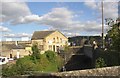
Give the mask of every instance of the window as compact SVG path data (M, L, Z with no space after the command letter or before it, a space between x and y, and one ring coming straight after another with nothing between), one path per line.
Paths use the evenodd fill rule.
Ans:
M62 38L60 38L60 42L62 43Z
M39 47L37 47L41 50L45 50L44 49L43 45L39 45Z
M49 45L49 50L52 50L52 45Z
M53 43L55 43L55 38L53 38Z
M57 36L57 43L59 43L59 38Z
M32 44L36 44L38 42L36 41L32 41Z

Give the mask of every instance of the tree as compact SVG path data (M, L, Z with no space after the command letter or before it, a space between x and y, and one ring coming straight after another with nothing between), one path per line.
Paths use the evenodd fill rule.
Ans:
M38 48L37 44L34 44L32 47L32 52L33 50L32 57L35 59L40 59L40 52Z
M107 37L110 39L112 39L112 48L117 51L119 52L120 50L120 18L117 18L116 23L115 25L115 21L111 18L106 18L108 19L104 19L106 20L106 24L112 28L108 31Z
M112 48L117 51L120 52L120 33L119 24L115 24L113 25L111 30L109 30L107 35L112 39Z
M118 23L117 23L111 26L113 27L108 31L107 38L108 36L111 40L111 44L110 42L111 46L109 47L109 51L115 53L112 55L111 56L118 58L116 59L120 59L120 22ZM117 56L114 56L115 55ZM120 66L120 63L119 64Z

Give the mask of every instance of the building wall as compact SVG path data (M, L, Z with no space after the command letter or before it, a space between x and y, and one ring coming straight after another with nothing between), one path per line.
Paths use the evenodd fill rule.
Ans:
M1 52L1 56L3 56L9 58L10 58L10 52L12 51L4 51L6 52Z
M32 40L32 46L34 44L43 45L43 39L40 39L36 40Z
M0 53L1 55L0 56L4 56L4 57L7 57L10 58L10 54L12 54L12 57L16 56L16 53L17 53L17 49L12 49L13 47L10 47L8 46L10 44L10 46L13 44L14 45L16 43L16 41L2 41L2 42L0 42L1 44L4 44L0 46L2 47L1 53ZM21 56L24 56L25 55L26 56L26 55L29 55L30 51L32 53L31 47L25 47L26 48L21 50L21 49L18 49L21 53L20 53ZM25 44L24 46L31 46L31 41L17 41L18 42L18 45L20 44L21 45L21 44ZM13 52L13 55L12 52ZM13 52L14 51L14 52Z
M67 46L68 40L64 35L57 31L55 32L54 32L48 36L43 39L36 40L32 40L32 44L37 43L38 44L38 48L42 50L39 50L43 53L42 54L46 51L49 50L57 52L57 45L60 49L60 47L64 47L66 44ZM54 48L53 49L53 47L54 47Z
M19 52L19 56L22 57L29 55L31 53L27 50L23 49L12 49L11 53L12 55L12 57L16 57L17 56L17 52Z
M64 35L57 31L51 34L45 38L46 43L45 46L45 50L51 50L57 52L57 47L60 48L60 47L64 47L66 44L67 46L68 40ZM55 46L55 50L54 48Z
M17 52L19 52L20 57L23 57L28 55L33 52L29 51L31 50L19 49L13 49L11 50L0 53L2 54L0 55L8 58L10 58L10 54L12 54L12 58L16 57L17 56Z
M45 45L44 39L40 39L38 40L32 40L32 45L37 44L40 51L43 52L42 55L44 52L44 47L45 49L44 45Z

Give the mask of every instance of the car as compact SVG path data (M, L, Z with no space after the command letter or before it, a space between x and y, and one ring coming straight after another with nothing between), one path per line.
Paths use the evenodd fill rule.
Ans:
M12 58L7 59L10 61L11 61L15 60Z
M2 65L8 63L9 61L7 57L4 57L0 56L0 65Z

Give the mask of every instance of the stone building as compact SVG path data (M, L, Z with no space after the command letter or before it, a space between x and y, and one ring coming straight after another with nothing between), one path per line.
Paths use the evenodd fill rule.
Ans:
M28 43L24 42L16 41L18 42L14 41L10 42L5 41L7 42L2 42L1 48L2 46L2 51L0 53L1 55L0 56L3 56L9 58L20 58L31 54L32 53L31 46L30 47L31 42L26 42Z
M33 44L37 43L38 45L39 50L40 48L41 53L43 53L48 50L49 50L53 51L58 52L58 50L62 48L66 45L68 44L68 38L60 32L56 30L57 31L36 31L34 32L31 40L32 40L32 44Z
M53 51L58 52L59 50L64 48L64 46L68 44L68 40L66 36L64 36L61 32L57 31L35 31L33 34L33 35L30 41L4 41L0 42L1 45L0 46L1 47L0 50L0 56L3 56L9 58L19 58L29 55L33 54L32 53L32 45L35 43L39 44L38 45L38 47L42 55L45 51L49 50Z

